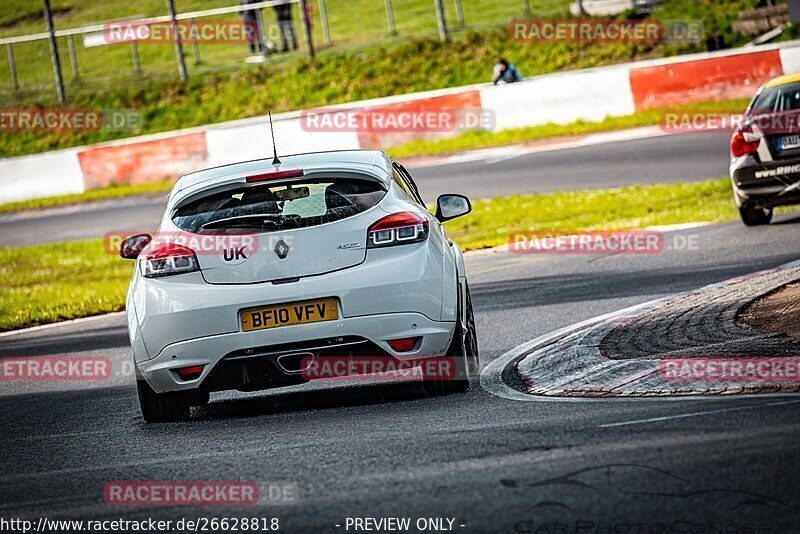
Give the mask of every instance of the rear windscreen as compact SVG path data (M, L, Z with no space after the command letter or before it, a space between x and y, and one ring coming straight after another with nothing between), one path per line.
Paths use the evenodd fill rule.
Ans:
M281 230L310 227L351 217L376 205L386 193L381 183L369 180L347 179L324 179L319 179L245 186L232 190L208 195L177 208L172 217L173 222L181 229L192 232L198 232L229 229L261 231Z
M766 88L760 93L751 107L751 112L761 113L768 112L777 112L797 110L800 109L800 82L794 82L772 87Z

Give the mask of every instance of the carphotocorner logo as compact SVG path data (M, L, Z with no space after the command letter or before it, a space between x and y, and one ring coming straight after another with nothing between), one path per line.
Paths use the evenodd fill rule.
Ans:
M287 505L296 504L299 499L299 489L296 482L276 481L262 483L234 481L110 481L104 485L103 498L105 503L114 506L240 506L263 505Z
M303 110L300 117L302 129L309 132L358 132L391 133L418 132L428 133L437 132L460 132L477 129L493 130L495 123L495 112L482 108L396 110L356 108L347 110L329 109Z
M691 42L698 43L704 38L703 22L696 20L638 20L582 19L554 20L540 19L514 19L509 24L509 34L513 40L525 42L586 42L590 43L603 42L646 43L646 44Z
M0 132L63 132L67 131L86 132L96 132L100 131L117 132L133 131L143 127L143 117L141 112L133 109L68 109L54 108L26 109L6 108L0 110Z

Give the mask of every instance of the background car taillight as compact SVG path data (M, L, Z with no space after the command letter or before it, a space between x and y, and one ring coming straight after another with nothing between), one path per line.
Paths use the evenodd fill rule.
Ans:
M145 250L141 265L143 276L150 278L187 273L199 270L199 264L195 252L191 249L181 245L169 243L165 243Z
M372 248L399 245L420 242L427 238L429 230L428 220L421 216L410 212L402 212L389 215L373 223L368 230L367 248Z
M752 132L749 127L745 126L734 133L731 142L731 157L738 157L757 153L760 141L760 136Z

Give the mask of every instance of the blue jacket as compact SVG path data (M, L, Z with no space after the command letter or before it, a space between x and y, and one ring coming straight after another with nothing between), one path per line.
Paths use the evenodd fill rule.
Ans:
M492 83L496 84L501 81L508 83L514 83L522 80L522 76L514 64L509 63L507 68L503 71L501 70L499 65L495 65L493 72L493 76Z

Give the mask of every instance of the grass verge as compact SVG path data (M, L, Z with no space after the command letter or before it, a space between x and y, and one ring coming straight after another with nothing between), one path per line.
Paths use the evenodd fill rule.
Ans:
M697 182L665 185L633 186L623 188L522 195L475 201L472 214L446 223L448 234L466 251L508 244L509 233L530 231L577 232L583 231L629 229L689 222L722 221L734 219L737 215L727 178Z
M124 306L126 290L131 274L133 263L104 252L102 240L98 240L57 243L24 247L0 247L0 330L9 330L122 310Z
M736 218L727 178L693 183L629 187L618 189L563 192L509 196L475 202L473 214L447 223L448 232L465 251L506 244L511 232L544 230L571 232L605 229L623 229L695 221L721 221ZM133 263L105 252L101 239L0 249L0 330L9 330L120 310L124 307L125 295Z

